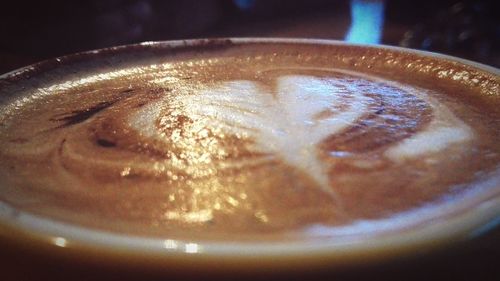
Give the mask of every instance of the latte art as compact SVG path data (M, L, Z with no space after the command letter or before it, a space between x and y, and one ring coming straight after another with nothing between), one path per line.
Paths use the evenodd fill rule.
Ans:
M463 144L472 138L472 129L456 118L443 104L431 100L423 91L394 83L389 84L384 80L347 71L331 70L332 77L320 77L301 75L286 75L273 77L272 86L249 80L227 81L208 89L201 89L197 95L182 94L166 98L144 107L129 119L129 124L142 136L168 144L172 142L172 137L166 136L164 128L179 128L178 119L172 119L172 112L161 110L173 103L182 120L189 120L202 136L208 136L208 132L233 135L251 142L246 148L251 152L263 155L254 159L240 159L224 165L258 165L274 159L279 159L309 175L324 192L335 197L334 190L330 187L328 170L322 162L317 147L328 138L334 138L341 132L358 126L367 115L378 115L378 118L372 118L373 127L387 125L387 120L404 120L400 115L415 104L428 111L430 121L427 128L418 134L410 134L402 140L396 138L384 145L386 158L397 162L406 159L438 152L453 144ZM203 153L186 158L186 163L181 169L192 170L193 176L200 172L199 165L208 164L219 159L225 155L224 150L206 150L202 147ZM170 159L158 165L156 161L151 168L169 171L176 168ZM192 149L203 145L193 141L185 145ZM371 165L370 161L363 160L360 165ZM395 124L393 129L397 130L402 124ZM387 116L383 111L394 111ZM433 108L438 109L438 115L434 114ZM406 128L417 132L416 127ZM333 153L346 153L346 151L337 151ZM391 103L396 103L394 107L390 107ZM373 148L364 152L373 152ZM217 149L215 142L212 149ZM411 120L417 123L421 120ZM359 130L366 132L367 128ZM313 72L318 70L308 69Z
M369 68L347 66L333 59L328 66L319 56L304 57L270 52L259 49L260 53L240 58L230 54L216 53L191 59L139 64L118 70L63 81L39 88L25 98L12 101L0 113L0 198L8 203L43 216L105 230L156 236L182 237L186 235L211 239L241 239L258 236L272 237L285 235L298 236L317 226L331 227L355 224L360 221L383 219L445 201L456 195L474 188L476 181L489 180L498 183L499 144L500 128L495 123L500 112L493 110L483 112L465 104L466 97L449 95L448 90L469 91L467 87L450 80L436 88L426 87L436 79L425 74L412 83L411 75L403 71L383 73Z

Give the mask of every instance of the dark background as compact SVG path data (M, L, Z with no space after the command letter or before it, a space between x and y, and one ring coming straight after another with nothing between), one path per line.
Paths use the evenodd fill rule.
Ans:
M381 34L379 43L447 53L498 67L500 63L500 21L498 0L453 1L425 0L418 1L386 0L309 0L305 1L289 0L181 0L97 0L79 1L49 0L43 1L3 0L0 6L0 74L37 61L74 52L145 41L211 37L293 37L344 40L352 22L351 5L369 6L374 4L383 5L385 13L380 15L384 23L380 28L372 25L374 13L367 8L356 20L360 29L370 28L369 32ZM358 36L353 42L367 42Z
M356 43L378 43L413 48L449 54L476 61L496 67L500 67L500 10L498 0L456 1L424 0L420 1L316 0L301 1L269 0L240 0L170 1L152 0L66 1L60 0L34 1L4 1L0 5L0 74L38 61L75 52L145 41L213 37L291 37L345 40ZM439 253L423 253L397 264L360 268L338 272L324 271L295 276L295 280L321 279L352 280L500 280L500 231L498 226L495 231ZM37 266L21 252L9 252L7 259L2 261L2 271L11 269L13 280L35 280L64 279L68 271L59 269L63 265L50 259L39 259ZM90 280L103 273L94 268L74 268L77 280ZM371 35L378 34L375 39L361 36L351 38L347 35L354 22L361 24L361 33L368 30ZM117 272L106 275L111 280L119 280L131 276ZM371 5L383 7L384 13L377 16L376 10L364 9ZM354 5L363 6L361 15L351 16ZM372 24L384 21L379 27ZM281 274L272 277L280 279Z

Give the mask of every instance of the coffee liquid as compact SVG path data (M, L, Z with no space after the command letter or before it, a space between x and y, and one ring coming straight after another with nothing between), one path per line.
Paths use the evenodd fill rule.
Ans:
M387 50L356 47L277 43L203 46L192 50L188 48L134 56L127 53L94 58L91 62L77 62L56 74L40 74L44 81L37 84L29 80L1 86L0 131L0 199L15 208L58 221L111 232L155 237L190 238L213 240L298 239L376 231L383 221L397 227L401 217L445 204L458 204L476 191L498 189L500 185L500 102L498 77L457 63Z

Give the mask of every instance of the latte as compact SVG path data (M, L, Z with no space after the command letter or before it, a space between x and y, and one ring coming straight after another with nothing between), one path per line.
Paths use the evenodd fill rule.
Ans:
M302 240L353 233L370 234L401 229L440 216L438 211L429 215L426 210L462 204L479 192L500 192L500 101L498 76L472 67L440 59L385 49L333 45L265 42L240 44L220 44L170 48L142 45L133 56L126 48L64 62L64 67L32 71L33 78L13 82L21 73L5 78L0 87L0 201L17 209L40 217L107 232L154 237L184 238L219 241L270 240Z

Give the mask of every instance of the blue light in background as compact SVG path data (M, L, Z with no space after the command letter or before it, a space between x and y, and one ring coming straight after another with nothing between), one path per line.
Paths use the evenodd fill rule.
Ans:
M351 0L351 26L345 38L345 41L352 43L375 44L380 43L383 29L384 13L384 0Z
M248 10L254 7L256 1L254 0L233 0L234 4L239 8L242 10Z

